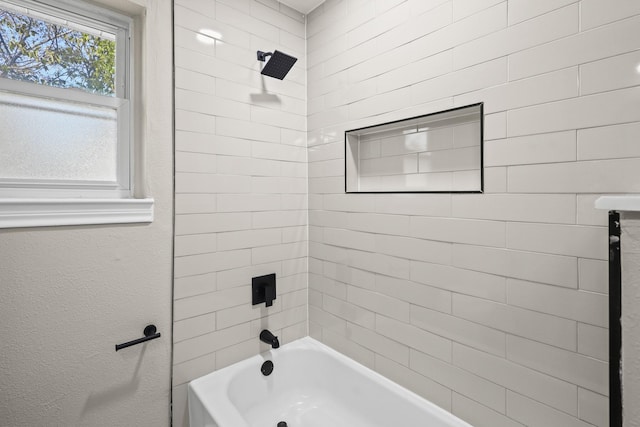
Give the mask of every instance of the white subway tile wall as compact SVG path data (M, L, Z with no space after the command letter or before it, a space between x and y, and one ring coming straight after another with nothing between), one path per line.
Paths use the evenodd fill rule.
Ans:
M307 16L309 219L309 334L436 403L478 427L608 427L608 313L606 212L595 211L593 203L601 194L638 192L640 109L640 5L639 1L557 0L414 0L396 1L329 0ZM376 194L344 194L344 131L475 103L485 102L485 194ZM391 142L370 141L360 154L367 169L416 171L412 153L401 151ZM398 156L395 163L378 164L386 156Z
M268 328L285 343L307 335L307 268L308 234L307 230L306 57L305 16L275 1L175 0L174 5L175 16L176 200L174 322L173 420L175 427L187 427L186 384L193 379L266 350L267 346L258 340L261 328ZM256 50L271 51L278 49L299 59L284 81L261 76ZM271 273L277 274L277 297L272 307L251 306L251 277Z
M607 356L607 214L593 209L593 201L602 194L640 191L635 175L640 165L640 111L637 107L640 91L640 5L637 1L561 0L328 0L306 17L274 0L175 0L176 194L174 324L174 426L186 426L186 382L267 349L256 337L263 327L271 328L284 343L309 334L429 399L478 427L606 427L608 423ZM485 102L485 194L344 194L344 131L471 104ZM429 163L390 140L368 142L361 153L371 186L378 185L384 169L417 172ZM279 49L299 58L284 82L260 76L255 51ZM270 309L250 305L250 277L276 272L279 296ZM469 176L439 176L453 186ZM378 161L395 155L396 164Z

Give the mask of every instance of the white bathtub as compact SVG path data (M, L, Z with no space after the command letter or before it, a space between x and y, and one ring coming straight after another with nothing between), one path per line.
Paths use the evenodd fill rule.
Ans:
M311 338L306 337L266 353L256 356L192 381L188 389L190 427L277 427L279 422L285 421L289 427L472 427L456 417L406 389ZM274 365L272 375L264 376L261 372L261 366L265 360L271 360Z

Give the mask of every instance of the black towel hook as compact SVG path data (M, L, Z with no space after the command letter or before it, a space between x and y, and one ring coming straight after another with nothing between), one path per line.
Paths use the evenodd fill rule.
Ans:
M115 344L115 351L119 351L119 350L151 340L158 338L162 335L157 332L156 326L152 324L146 326L143 332L144 333L144 337L130 341L120 344Z

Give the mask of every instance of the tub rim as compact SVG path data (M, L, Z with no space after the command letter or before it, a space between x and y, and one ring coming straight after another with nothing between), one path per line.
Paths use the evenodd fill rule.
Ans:
M436 418L450 423L450 427L474 427L450 412L412 391L368 367L309 336L306 336L281 346L279 349L266 351L200 377L189 382L188 389L189 408L191 396L196 397L218 426L249 427L246 421L229 398L226 392L233 377L232 373L237 370L242 370L253 365L257 369L266 360L272 360L277 356L277 352L284 350L316 350L329 355L359 373L368 377L377 384L409 401L422 407ZM215 377L215 392L225 392L225 396L203 399L211 387L206 387Z

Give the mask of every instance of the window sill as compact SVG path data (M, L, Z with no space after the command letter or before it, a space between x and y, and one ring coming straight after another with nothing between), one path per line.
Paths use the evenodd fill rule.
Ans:
M153 221L153 199L16 199L0 199L0 228L9 228L32 227L82 225L136 223L149 223Z

